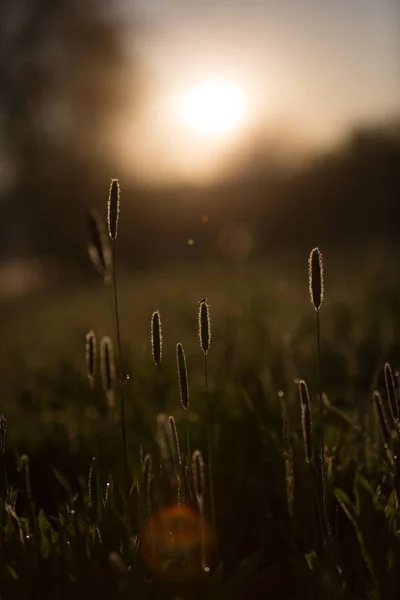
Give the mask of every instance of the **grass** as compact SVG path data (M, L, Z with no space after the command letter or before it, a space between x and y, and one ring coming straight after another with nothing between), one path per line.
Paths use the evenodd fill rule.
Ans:
M324 425L327 509L333 540L327 551L321 543L314 503L316 484L314 474L305 462L298 383L301 378L309 383L317 457L321 438L315 344L315 318L307 296L307 264L299 276L281 264L279 276L260 265L223 278L217 269L190 273L171 273L133 280L123 273L118 286L119 312L123 343L122 372L130 374L125 389L127 452L129 459L129 516L132 532L125 527L124 466L120 456L120 422L109 419L106 399L97 376L92 390L85 376L85 334L92 328L98 339L115 331L109 291L95 284L46 302L4 309L4 340L8 349L3 361L2 410L8 421L4 459L7 481L0 475L0 543L2 598L184 598L398 598L400 557L396 459L388 460L388 446L392 457L397 456L395 433L383 445L371 393L379 389L386 404L384 364L391 363L394 373L400 362L400 309L395 278L378 273L374 278L348 278L338 270L330 270L323 308L320 350L325 398L321 405ZM207 453L209 431L207 427L208 406L204 396L204 359L197 336L197 302L206 292L212 306L213 336L207 366L208 392L213 408L214 443L213 462L218 543L218 555L213 542L212 512L206 501L197 504L186 441L189 423L191 450ZM155 373L148 322L157 307L163 316L163 359ZM176 365L176 342L184 345L190 386L189 409L182 408ZM162 457L158 450L155 414L161 400L169 420ZM175 529L182 546L166 547L155 542L166 523ZM209 499L210 481L205 460L205 494ZM289 473L293 472L292 486L287 486ZM175 429L181 445L178 454Z

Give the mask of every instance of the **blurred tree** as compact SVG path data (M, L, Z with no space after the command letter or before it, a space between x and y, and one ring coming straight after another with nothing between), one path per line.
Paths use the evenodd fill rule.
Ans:
M123 27L114 14L112 0L85 1L77 0L2 0L0 7L0 109L5 146L16 172L15 185L8 199L8 219L0 225L3 229L1 238L12 240L13 253L51 256L65 264L76 262L76 253L84 249L84 208L106 199L109 177L116 175L110 172L108 142L113 116L127 107L129 88L130 98L139 96L131 91L139 78L123 48ZM14 217L11 230L9 218Z

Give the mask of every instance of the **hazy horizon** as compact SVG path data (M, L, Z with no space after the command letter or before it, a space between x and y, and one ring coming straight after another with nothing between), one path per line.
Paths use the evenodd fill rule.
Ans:
M126 37L128 49L139 56L151 90L149 100L138 121L125 114L120 126L124 137L119 140L121 167L132 169L141 176L156 181L200 180L214 177L220 166L255 142L274 141L292 151L316 149L335 144L353 127L392 120L400 113L400 35L399 31L400 7L394 0L327 1L239 2L221 0L213 2L138 0L134 7L123 0L121 4L122 14L138 18L139 26L138 36ZM174 121L174 100L199 82L211 80L233 83L243 94L245 103L244 124L227 139L202 140Z

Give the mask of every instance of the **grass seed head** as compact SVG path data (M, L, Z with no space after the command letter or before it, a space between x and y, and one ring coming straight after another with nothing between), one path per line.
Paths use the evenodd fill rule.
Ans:
M94 384L96 369L97 343L95 334L92 330L86 334L85 342L86 341L85 347L86 353L86 371L89 382L91 387L93 388Z
M185 354L181 343L178 343L176 347L177 362L178 378L179 378L180 396L182 405L185 410L188 410L189 404L189 391L187 370Z
M211 326L209 305L206 297L199 302L198 325L198 330L200 345L205 355L207 355L210 346L211 340Z
M312 423L311 406L309 394L307 385L304 380L300 380L299 385L299 392L301 405L302 421L302 428L304 448L305 458L306 463L310 463L312 459L313 455L312 442Z
M106 336L101 339L100 348L100 357L102 381L104 390L106 392L108 405L110 407L115 407L115 401L116 377L116 372L113 345L112 340Z
M323 259L322 254L316 246L311 252L309 258L309 290L311 301L316 311L319 311L323 301L324 296L323 265Z
M390 411L392 419L397 429L399 422L399 414L398 397L397 393L393 374L392 369L389 363L385 363L384 370L385 383L388 401Z
M112 269L111 253L108 236L102 219L96 210L91 210L87 212L88 249L90 258L96 269L103 278L106 284L110 284L111 281Z
M163 344L161 318L158 310L152 314L151 321L151 338L152 354L154 362L157 366L160 364L162 357L162 346Z
M120 207L120 187L118 179L112 179L110 185L107 207L108 208L107 213L108 233L110 238L116 241L118 233L118 226Z

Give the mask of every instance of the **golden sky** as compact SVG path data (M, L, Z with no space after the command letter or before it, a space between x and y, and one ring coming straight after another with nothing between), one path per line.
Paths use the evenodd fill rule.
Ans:
M150 96L138 119L129 114L121 118L118 160L121 166L152 181L204 181L217 176L223 164L253 141L265 138L266 142L280 138L290 147L309 148L336 142L353 126L374 121L385 121L400 113L400 3L394 0L139 0L135 3L135 15L143 25L132 42L127 36L127 43L139 56L149 77ZM212 123L223 122L235 102L240 104L240 117L232 127L214 131ZM204 89L213 89L220 112L216 112ZM131 4L126 0L120 6L129 18ZM234 91L230 96L217 91L228 88Z

